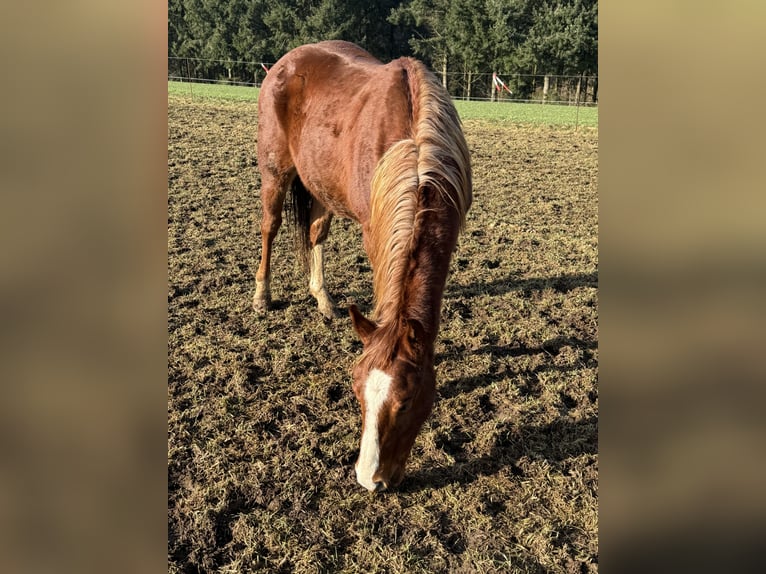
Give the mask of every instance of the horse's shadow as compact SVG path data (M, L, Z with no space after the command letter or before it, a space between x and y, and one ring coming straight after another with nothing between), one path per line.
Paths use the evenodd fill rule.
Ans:
M595 415L577 421L573 421L563 417L543 426L527 426L515 427L510 423L503 426L489 454L477 457L461 452L453 452L454 464L449 467L438 467L415 470L407 475L400 489L405 492L414 492L426 489L438 488L452 484L470 484L481 476L491 476L509 467L511 475L523 477L525 471L516 463L524 456L532 460L546 460L552 468L560 469L568 459L584 454L596 454L598 449L598 421Z
M471 298L480 295L488 295L492 296L503 295L512 291L520 291L526 293L536 290L543 290L550 288L557 292L565 293L580 287L598 287L598 273L594 271L590 273L563 274L558 276L548 277L537 277L520 279L514 274L488 282L480 282L476 284L464 285L449 282L445 294L445 299Z
M534 460L545 460L554 468L561 468L568 459L584 454L596 454L598 450L598 420L596 415L573 421L563 410L559 418L547 424L519 426L511 422L503 424L489 453L478 457L466 452L460 446L449 452L456 462L448 467L441 466L416 470L408 474L401 488L406 492L440 487L450 484L469 484L481 476L493 475L507 468L514 476L524 476L524 471L517 463L523 457ZM593 272L542 278L519 279L511 276L488 283L472 285L452 285L445 294L445 299L471 298L480 295L500 296L513 291L528 293L534 290L552 289L558 292L565 293L580 287L598 287L598 272ZM555 337L536 346L506 346L490 344L471 352L499 357L512 357L545 353L553 357L566 345L585 351L585 360L598 345L598 341L568 337ZM439 391L441 398L446 399L487 386L513 375L506 370L459 378L441 387ZM543 364L524 374L526 380L536 380L535 374L544 371L566 372L580 369L581 366L557 365L547 359ZM454 429L445 442L459 444L466 442L461 429ZM535 390L527 387L519 390L524 394Z
M544 353L553 356L557 355L562 348L568 346L587 351L591 351L597 348L599 342L571 337L557 337L544 342L538 346L527 346L523 344L512 346L506 346L490 344L470 352L474 354L489 354L496 358L528 356ZM486 387L512 376L508 371L503 370L496 372L490 372L458 378L442 386L439 390L439 396L443 399L452 398L465 392L470 392L476 389ZM535 375L541 372L552 371L567 372L580 369L580 366L559 366L547 361L545 363L525 372L526 375ZM437 359L437 365L444 358L440 356Z

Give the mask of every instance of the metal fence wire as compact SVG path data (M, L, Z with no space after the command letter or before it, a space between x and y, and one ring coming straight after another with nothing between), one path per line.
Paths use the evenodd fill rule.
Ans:
M446 88L454 99L485 101L500 101L585 106L598 106L598 76L582 75L556 75L496 73L475 73L470 71L458 72L453 71L446 74ZM200 83L213 83L259 87L273 63L269 62L206 59L187 57L168 57L168 81ZM445 80L445 76L435 72L440 79Z

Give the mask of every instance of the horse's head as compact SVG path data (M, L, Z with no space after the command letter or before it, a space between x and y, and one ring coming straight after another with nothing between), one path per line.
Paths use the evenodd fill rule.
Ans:
M423 343L426 338L421 323L412 319L394 326L379 326L365 317L352 304L350 311L353 325L364 345L364 352L353 370L353 390L361 406L362 432L359 457L355 465L357 481L371 492L398 485L403 478L405 466L418 432L431 411L435 396L435 377L432 346Z

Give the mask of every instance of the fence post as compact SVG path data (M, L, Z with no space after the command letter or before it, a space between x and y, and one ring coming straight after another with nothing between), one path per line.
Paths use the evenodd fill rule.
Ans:
M578 98L576 106L576 121L575 130L578 131L579 127L579 106L580 108L579 98Z
M193 92L191 75L190 68L189 59L187 56L186 60L187 68L187 77L189 82L190 94L191 99L193 100Z

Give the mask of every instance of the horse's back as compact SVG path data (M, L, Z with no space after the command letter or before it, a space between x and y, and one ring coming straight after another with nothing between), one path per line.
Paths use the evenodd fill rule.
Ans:
M303 45L292 50L280 58L269 71L262 85L262 91L276 95L282 94L291 89L291 80L297 77L301 78L300 86L313 88L324 84L331 79L336 86L339 80L344 87L349 76L368 76L375 69L384 65L364 50L352 43L341 41L326 41L321 43Z
M259 162L263 164L276 155L288 156L306 188L336 214L360 220L366 219L369 208L369 184L377 161L394 142L408 137L411 127L411 114L406 72L399 60L385 65L354 44L338 41L329 41L298 47L282 57L270 70L262 86L259 103Z

